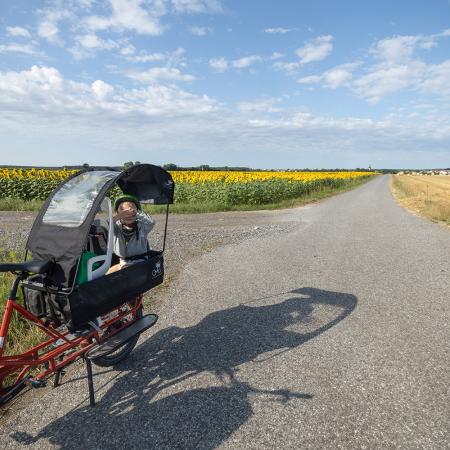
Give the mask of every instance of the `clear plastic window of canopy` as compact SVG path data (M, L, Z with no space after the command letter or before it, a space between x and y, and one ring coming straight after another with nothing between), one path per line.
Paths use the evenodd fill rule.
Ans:
M56 225L66 227L78 227L83 223L102 187L113 178L118 176L118 171L92 171L82 173L68 181L55 195L52 199L48 208L43 218L43 223L52 225Z

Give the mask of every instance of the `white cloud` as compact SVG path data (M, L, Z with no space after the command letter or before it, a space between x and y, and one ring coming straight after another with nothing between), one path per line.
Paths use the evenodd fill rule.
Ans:
M9 53L20 53L29 55L33 55L37 53L34 45L30 44L9 43L4 45L0 44L0 54Z
M66 9L47 9L39 11L39 13L42 17L38 24L37 32L40 37L45 39L53 44L63 45L63 41L59 35L59 22L66 20L74 20L74 14L70 10Z
M125 55L126 59L131 62L140 63L155 62L166 61L167 65L173 66L177 65L184 66L186 65L185 60L185 50L182 48L178 48L172 52L161 53L161 52L152 53L148 53L144 51L140 51L138 54L132 55Z
M270 57L271 60L275 60L283 58L285 55L285 54L278 52L273 52L271 56Z
M223 11L220 1L216 0L172 0L172 7L175 12L184 13L218 13Z
M3 163L17 163L21 156L24 164L60 163L54 149L61 148L61 163L80 161L98 164L122 164L124 144L134 159L145 160L160 164L170 161L183 165L201 164L254 166L270 168L279 167L351 167L378 163L378 167L402 165L406 159L419 155L425 165L438 165L434 161L445 161L450 143L449 115L447 110L440 118L432 114L407 117L395 119L390 117L377 121L366 118L321 116L305 110L292 111L288 110L274 111L270 117L257 114L279 107L278 99L264 99L240 104L241 112L221 110L213 99L187 92L175 86L154 85L131 89L111 85L102 80L97 80L92 83L82 83L64 78L56 68L32 66L31 70L0 72L0 138L5 148L10 149Z
M354 81L353 87L359 96L366 99L374 104L387 95L407 89L424 93L431 93L441 97L449 95L450 89L449 68L450 60L443 61L439 64L428 64L415 54L421 49L426 50L438 45L438 39L447 36L446 31L426 36L421 35L413 36L396 36L380 40L370 49L369 54L373 55L379 62L368 67L365 74Z
M195 80L195 77L191 75L181 73L179 69L168 67L155 67L148 70L144 72L130 72L126 75L131 79L147 83L153 83L159 80L172 81L185 81L187 82Z
M299 83L304 84L313 84L323 82L324 85L329 88L335 89L342 86L349 86L353 78L353 71L363 63L360 62L353 63L349 63L340 65L333 68L325 72L320 75L315 75L303 77L298 80Z
M196 36L203 37L212 32L212 29L209 27L204 27L194 26L189 29L190 33Z
M429 64L415 54L422 50L428 50L437 45L439 38L446 37L446 31L426 36L395 36L379 40L368 50L368 56L375 57L375 63L365 67L364 72L355 76L355 70L362 65L362 62L350 63L337 66L319 75L304 76L297 80L300 84L315 84L320 83L329 88L335 89L342 86L348 87L360 97L371 103L377 103L385 96L405 90L427 94L433 94L445 99L450 95L450 59L437 64ZM290 63L276 62L273 67L287 70L295 71L300 66Z
M276 108L275 105L281 102L281 98L270 98L249 102L240 102L236 105L240 111L244 113L267 112L273 113L274 112L279 112L281 108Z
M355 80L353 85L356 91L361 97L365 98L371 102L376 103L384 96L415 85L420 82L425 64L419 61L415 61L408 64L396 65L383 64L372 67L368 73Z
M91 85L65 79L56 68L33 66L30 70L20 71L0 72L0 109L4 114L11 111L34 114L36 118L45 116L57 118L61 115L92 119L91 115L102 111L102 118L106 113L108 117L120 119L124 114L133 115L164 115L171 116L188 113L193 114L211 112L217 108L214 101L206 96L198 96L182 90L175 86L163 86L155 84L141 89L117 89L102 80L96 80Z
M300 84L311 84L320 83L322 80L322 76L314 75L309 76L303 77L297 80Z
M333 48L333 43L332 45L333 37L330 35L323 35L309 41L301 48L297 49L296 53L300 59L300 64L306 64L311 62L318 61L325 59L331 52Z
M232 62L233 67L241 69L246 68L258 62L262 61L261 57L257 55L252 55L250 56L249 56L234 60Z
M416 46L420 38L416 36L395 36L395 37L383 39L377 42L370 52L376 57L376 58L393 63L401 63L407 60L411 57Z
M95 34L91 33L75 37L75 46L68 49L69 52L73 55L75 59L80 60L86 58L91 58L95 56L96 52L101 51L105 51L119 48L120 46L118 43L110 39L105 40L100 38Z
M243 69L249 67L254 64L263 60L260 56L256 55L253 55L245 57L236 60L228 61L224 57L218 58L213 58L209 60L209 65L215 70L221 72L225 71L231 66L238 69Z
M278 61L273 64L273 68L276 70L284 71L290 73L297 71L301 66L302 65L298 62L284 62Z
M81 46L87 49L110 50L119 47L117 43L109 39L108 40L104 40L100 38L94 34L88 34L77 37L76 40Z
M7 27L6 30L7 30L7 34L14 37L21 37L30 38L31 36L28 30L24 28L20 27Z
M416 51L419 49L428 50L437 46L438 44L438 39L445 37L450 36L450 30L445 30L442 32L429 35L418 35L394 36L377 41L370 51L371 54L382 61L393 63L404 63L411 59Z
M344 67L338 67L324 73L324 77L325 85L330 88L335 89L343 85L348 85L352 79L352 71Z
M142 63L149 62L161 61L166 59L166 55L161 53L155 53L147 54L143 54L135 55L131 57L128 57L127 59L134 62L138 62Z
M91 88L95 96L100 100L104 100L110 95L114 92L114 88L110 85L101 80L97 80L91 84Z
M209 60L209 64L213 69L217 71L222 72L226 71L228 68L228 62L225 58L221 57L223 58L214 58Z
M305 42L307 43L302 47L297 49L295 53L299 57L298 61L285 62L281 61L275 62L272 67L276 70L284 71L290 74L294 73L300 69L303 66L309 63L325 59L331 52L333 48L333 43L332 45L333 37L330 35L323 35Z
M139 34L148 35L161 35L165 29L160 22L160 17L167 13L164 1L157 0L149 4L141 0L109 0L112 12L110 16L89 16L84 19L85 25L92 30L103 30L112 29L118 31L133 31Z
M86 10L90 10L94 4L96 0L77 0L78 5L83 9Z
M264 29L264 32L270 34L285 34L290 32L294 30L280 27L275 27L277 28L268 28Z
M425 93L430 93L437 94L440 96L450 96L450 59L438 64L428 65L425 70L425 74L422 81L418 86L419 90Z
M129 56L135 53L136 52L136 48L132 45L130 44L126 46L121 48L120 50L120 54L124 56Z

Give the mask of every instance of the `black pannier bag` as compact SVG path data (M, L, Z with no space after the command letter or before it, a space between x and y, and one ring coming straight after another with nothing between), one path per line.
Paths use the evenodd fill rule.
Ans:
M26 284L22 282L22 290L25 308L30 312L36 316L40 318L46 318L48 309L46 305L46 297L47 293L43 290L39 290L29 287L29 284L37 283L42 284L43 280L39 274L28 279Z
M22 283L22 290L25 308L40 319L46 319L50 321L56 326L68 323L71 318L69 307L66 295L48 292L44 286L44 280L42 276L38 275L29 278L26 282Z
M68 296L68 300L71 318L68 324L73 329L82 327L99 316L108 312L124 303L131 300L137 295L145 292L163 282L164 275L163 252L152 252L151 256L147 261L139 262L115 272L82 284Z

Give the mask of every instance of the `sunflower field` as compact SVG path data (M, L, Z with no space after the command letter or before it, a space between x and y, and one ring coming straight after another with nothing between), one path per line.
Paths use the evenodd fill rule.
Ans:
M224 205L239 205L243 204L254 205L273 203L283 200L295 198L328 188L337 188L345 185L351 180L371 177L375 172L317 172L229 171L171 171L172 175L176 184L175 203L184 204L190 204L208 201L214 201ZM34 169L0 169L0 198L16 198L24 200L44 200L61 181L76 172L72 170L50 170Z

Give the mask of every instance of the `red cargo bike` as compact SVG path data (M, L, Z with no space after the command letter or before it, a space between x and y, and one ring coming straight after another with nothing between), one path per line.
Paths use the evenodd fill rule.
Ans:
M24 262L0 264L0 272L12 272L15 276L7 301L0 329L0 405L6 404L27 386L36 388L45 386L52 375L55 388L59 382L66 366L81 358L86 362L90 404L95 405L92 365L111 366L126 358L136 344L140 334L156 323L157 315L143 313L142 293L162 283L164 275L164 255L169 205L173 203L174 183L169 173L157 166L141 163L122 172L107 168L91 168L77 173L60 184L48 198L35 220L27 241ZM143 203L166 205L165 224L161 250L150 250L138 257L140 261L111 274L106 273L117 257L113 253L113 219L111 201L108 195L118 188L123 193L135 196ZM7 354L10 326L14 313L38 327L46 336L41 343L20 354ZM19 301L19 287L23 294L23 305Z

